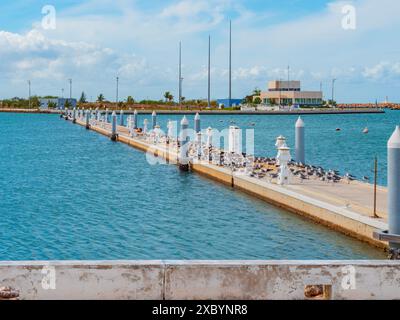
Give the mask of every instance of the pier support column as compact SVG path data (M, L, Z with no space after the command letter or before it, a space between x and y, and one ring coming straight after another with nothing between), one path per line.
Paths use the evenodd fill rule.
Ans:
M137 110L135 110L133 116L133 129L137 130L136 129L138 128L138 114Z
M201 121L199 113L196 113L194 120L194 127L195 133L199 133L201 130Z
M105 110L104 121L106 123L108 123L108 109Z
M189 156L188 158L189 138L188 131L189 123L186 117L187 116L184 116L181 122L180 140L179 159L179 166L180 170L185 171L189 171Z
M212 153L213 133L213 129L210 127L208 127L207 130L207 141L206 145L208 154L208 159L211 163L212 159Z
M111 135L111 139L112 141L116 141L117 139L117 116L115 110L112 114L111 118L112 126Z
M143 126L143 133L145 136L148 132L148 120L146 119L144 119Z
M157 115L155 111L153 111L152 116L152 129L156 129L155 128L157 124Z
M278 179L278 184L281 185L286 185L290 184L290 171L288 166L288 162L291 160L290 149L285 144L278 149L279 150L277 158L279 161L280 165Z
M86 124L85 125L86 129L90 129L90 112L89 110L85 110L85 116Z
M400 236L400 128L398 125L388 142L387 149L388 147L388 217L389 233L395 235ZM391 250L391 256L396 259L400 259L400 243L394 243L388 242Z
M120 119L119 124L120 126L124 126L124 112L122 109L120 112Z
M296 162L299 163L305 164L305 125L303 120L299 117L296 123L295 128L295 146Z

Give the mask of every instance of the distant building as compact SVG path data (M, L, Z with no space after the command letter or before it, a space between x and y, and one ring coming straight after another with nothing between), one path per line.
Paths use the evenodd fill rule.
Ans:
M75 108L77 105L77 101L76 99L58 98L49 98L47 99L39 99L40 105L40 109L44 110L49 109L49 104L51 104L55 105L55 108L59 110L61 110L65 109L65 105L67 102L68 100L70 107L71 108Z
M229 99L217 99L217 104L220 108L229 107ZM231 99L231 107L241 106L243 99Z
M268 91L265 92L261 92L260 98L263 104L270 105L293 106L321 106L323 102L323 93L320 91L301 91L301 81L270 81L268 84Z

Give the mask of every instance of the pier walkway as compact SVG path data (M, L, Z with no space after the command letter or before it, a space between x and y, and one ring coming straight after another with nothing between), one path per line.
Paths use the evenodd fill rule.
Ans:
M380 218L373 218L373 185L356 181L342 181L335 183L312 179L300 181L296 176L292 178L290 185L278 185L273 179L252 177L243 173L233 171L229 168L220 166L204 161L194 161L191 165L192 171L213 179L257 197L270 203L306 217L319 223L380 248L388 248L387 243L374 239L373 231L388 229L387 220L386 196L387 192L386 188L378 187L377 192L377 213ZM118 136L116 140L136 148L168 160L172 163L177 163L178 149L175 142L171 142L168 146L164 141L156 144L150 139L141 135L131 137L128 128L121 126L117 126ZM91 120L90 129L107 136L111 136L111 124ZM84 119L77 119L75 123L86 126Z

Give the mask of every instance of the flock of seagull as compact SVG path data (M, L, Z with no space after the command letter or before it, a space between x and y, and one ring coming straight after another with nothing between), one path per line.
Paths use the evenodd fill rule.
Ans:
M320 166L307 165L291 161L288 165L292 175L300 179L301 183L305 180L312 180L312 179L335 184L344 181L349 183L357 179L357 177L347 172L343 177L340 173L340 171L331 169L327 170ZM237 170L247 166L251 163L252 164L249 176L261 179L267 177L274 179L278 178L279 173L277 171L279 165L275 158L265 157L255 157L253 161L246 161L246 156L244 153L243 156L239 161L224 161L224 155L222 155L222 163L226 166L228 165L235 170ZM368 177L364 176L362 179L365 181L369 181Z

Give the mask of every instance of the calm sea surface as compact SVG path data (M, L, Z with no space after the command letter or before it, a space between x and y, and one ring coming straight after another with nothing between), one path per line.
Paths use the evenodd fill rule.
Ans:
M60 119L55 115L4 114L0 115L0 260L79 259L354 259L386 258L383 253L359 242L197 175L180 173L173 165L149 165L143 153L119 143L112 143L105 137ZM380 159L380 183L385 184L386 141L400 119L400 113L389 112L383 115L351 115L303 116L307 129L307 154L308 162L361 175L371 175L374 155ZM274 146L276 136L283 133L288 139L289 145L293 146L295 116L221 116L202 116L202 127L210 126L220 129L229 126L231 119L241 128L253 128L248 123L255 122L256 153L260 155L275 155ZM164 128L167 120L178 120L178 116L159 116L159 122ZM366 125L370 130L368 136L360 133ZM334 131L339 126L342 132Z

